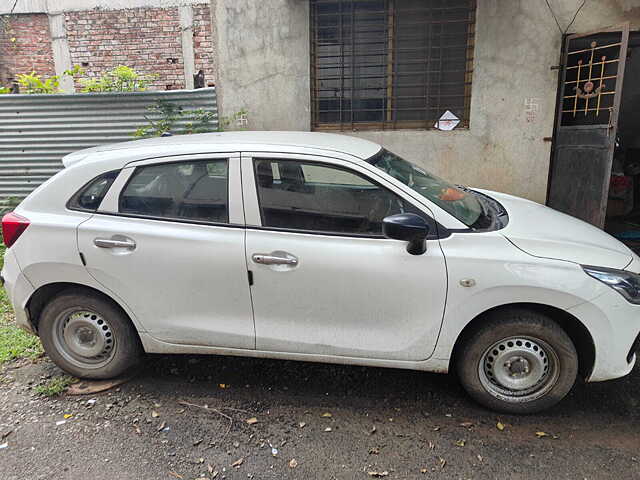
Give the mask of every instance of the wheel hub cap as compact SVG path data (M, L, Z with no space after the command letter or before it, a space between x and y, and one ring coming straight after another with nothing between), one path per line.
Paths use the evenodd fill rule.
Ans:
M527 337L510 337L496 343L488 349L483 354L479 368L480 379L489 393L498 398L509 401L528 401L538 398L551 389L557 380L558 375L557 370L558 361L557 356L551 347L545 342L541 340Z
M79 311L69 315L63 320L59 334L59 338L61 345L68 355L76 360L85 363L94 363L102 361L109 358L113 350L114 344L114 340L113 333L108 322L97 313L89 311Z

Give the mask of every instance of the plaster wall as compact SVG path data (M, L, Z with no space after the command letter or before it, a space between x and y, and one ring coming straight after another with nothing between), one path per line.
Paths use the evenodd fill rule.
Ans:
M507 192L541 202L545 202L553 131L558 72L550 68L559 64L562 35L545 1L515 0L480 0L478 4L470 128L444 132L432 130L354 131L344 133L373 140L419 164L436 174L464 184ZM309 6L307 0L267 0L260 2L245 0L217 0L216 13L218 24L220 109L223 116L245 108L249 113L249 128L263 130L310 130L310 103ZM584 32L629 21L633 28L640 28L640 0L587 0L569 31ZM583 0L549 0L562 29L566 29Z

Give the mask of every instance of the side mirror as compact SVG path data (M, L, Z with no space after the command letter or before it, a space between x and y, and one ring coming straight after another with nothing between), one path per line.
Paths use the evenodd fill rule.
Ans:
M429 232L429 226L425 219L418 215L410 213L391 215L383 219L383 232L384 236L391 239L408 241L407 250L409 254L416 255L420 255L426 252L426 238Z

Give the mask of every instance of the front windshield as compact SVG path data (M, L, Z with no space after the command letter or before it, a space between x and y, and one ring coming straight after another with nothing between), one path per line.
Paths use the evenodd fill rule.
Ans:
M405 160L393 153L383 149L377 154L370 158L368 162L408 186L452 215L469 227L482 227L486 220L485 210L477 196L433 175Z

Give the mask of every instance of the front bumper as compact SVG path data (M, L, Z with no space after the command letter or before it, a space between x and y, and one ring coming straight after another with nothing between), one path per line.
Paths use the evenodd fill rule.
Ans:
M640 305L634 305L628 302L618 293L611 289L595 299L567 310L580 320L589 330L595 346L595 361L590 375L586 380L592 382L603 381L618 378L629 374L633 369L636 362L636 354L640 345Z

